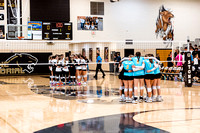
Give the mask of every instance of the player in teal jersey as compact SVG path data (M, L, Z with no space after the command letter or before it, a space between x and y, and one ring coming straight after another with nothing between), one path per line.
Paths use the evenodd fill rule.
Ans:
M151 59L147 59L144 61L145 65L145 80L147 88L148 98L147 97L146 102L150 103L151 101L152 103L152 97L151 99L152 92L151 85L152 87L151 82L153 82L154 78L154 70L158 67L155 65L155 61L154 61Z
M158 101L156 102L162 102L163 100L161 95L160 80L161 76L159 64L157 63L156 63L158 67L154 70L154 76L153 91L153 97L152 101L154 102ZM157 91L157 98L156 95L156 89Z
M124 90L125 89L124 82L124 68L122 68L122 71L121 69L120 73L118 77L120 81L120 85L119 90L120 100L118 101L122 102L125 102L126 100L125 101ZM123 61L120 61L119 64L119 70L121 68Z
M134 64L134 68L137 68L141 70L139 70L134 72L134 98L132 102L132 103L137 104L139 100L139 102L142 102L143 101L144 87L144 65L145 67L144 61L144 57L141 57L141 53L140 52L136 52L136 57L132 58L132 60ZM140 97L138 101L138 98L138 84L140 87Z
M133 84L133 69L132 71L133 62L131 60L133 59L130 59L134 56L130 55L129 58L129 60L123 61L123 62L120 68L120 70L121 72L123 68L124 70L124 74L123 79L125 87L124 91L126 99L127 104L128 103L132 102L132 98Z

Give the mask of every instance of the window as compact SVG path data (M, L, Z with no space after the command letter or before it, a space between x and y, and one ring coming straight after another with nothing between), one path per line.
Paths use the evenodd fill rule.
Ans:
M104 2L91 2L90 5L91 11L91 15L104 15Z

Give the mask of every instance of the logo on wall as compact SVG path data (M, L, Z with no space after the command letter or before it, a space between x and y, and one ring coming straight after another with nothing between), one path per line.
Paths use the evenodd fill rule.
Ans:
M172 11L171 11L168 9L167 9L162 5L159 10L159 14L157 18L156 25L156 31L155 31L157 38L159 35L161 39L162 37L164 41L173 41L174 39L174 30L173 25L171 19L175 17L174 16L172 13Z
M29 74L33 72L34 70L34 66L38 63L38 59L30 54L22 53L17 53L15 54L10 57L4 62L0 63L3 64L9 64L7 65L0 65L1 66L0 70L0 74L22 74L29 73ZM16 65L11 65L11 64L15 64ZM19 65L22 64L24 65Z

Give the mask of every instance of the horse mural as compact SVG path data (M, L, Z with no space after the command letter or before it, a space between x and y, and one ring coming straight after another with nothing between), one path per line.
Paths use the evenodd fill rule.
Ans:
M156 37L158 37L158 35L162 38L163 38L164 41L173 41L174 39L174 31L173 26L171 20L173 17L174 19L174 16L170 10L166 10L164 6L162 5L159 10L159 14L157 18L156 25L156 29L155 34L156 32Z

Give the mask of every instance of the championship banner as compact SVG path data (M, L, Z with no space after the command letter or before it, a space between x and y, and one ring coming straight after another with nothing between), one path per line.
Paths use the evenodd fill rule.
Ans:
M33 39L37 39L42 40L42 22L38 21L30 21L29 20L28 25L32 25L32 29ZM28 26L28 30L31 34L31 26Z
M48 63L48 57L53 54L51 53L0 53L0 58L1 56L0 63L0 75L16 75L33 74L35 73L40 74L44 74L49 73L49 69L48 66L36 65L39 63ZM20 64L24 64L25 65L20 65Z
M192 67L191 56L191 52L186 52L185 55L185 59L186 63L185 67L184 71L185 69L185 87L192 87Z
M17 7L15 3L17 3L17 0L7 0L7 24L17 24L17 18L14 16L17 16ZM21 9L22 5L22 0L20 0L20 17L22 17L22 8ZM22 18L20 19L20 23L22 23Z
M0 39L5 39L5 30L4 25L0 25Z

